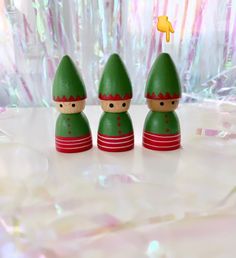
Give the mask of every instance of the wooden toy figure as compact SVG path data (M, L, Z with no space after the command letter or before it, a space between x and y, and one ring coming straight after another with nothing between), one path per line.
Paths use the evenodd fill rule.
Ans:
M61 113L58 118L56 124L56 147L57 151L65 153L72 153L86 151L92 147L92 140L89 123L86 117L83 112L82 112L85 106L86 92L83 80L82 79L73 62L69 56L64 56L61 61L57 70L54 81L53 86L53 98L56 104L57 109Z
M129 108L132 96L132 88L130 80L128 74L122 61L118 54L112 54L107 62L107 63L103 72L99 87L99 97L101 101L101 106L104 112L100 120L98 132L98 148L101 150L111 152L116 152L127 151L133 149L134 145L134 138L132 122L128 113L127 112Z
M149 74L146 86L145 95L147 99L147 103L150 110L145 120L143 138L143 146L149 149L160 151L168 151L180 148L180 141L181 139L179 121L177 116L174 111L178 106L181 95L181 87L178 74L174 64L169 54L163 52L155 61Z

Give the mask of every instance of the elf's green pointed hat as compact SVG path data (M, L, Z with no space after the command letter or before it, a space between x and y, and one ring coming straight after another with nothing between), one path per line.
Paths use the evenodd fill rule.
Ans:
M177 99L181 97L181 86L178 74L174 63L171 58L169 54L165 53L161 53L155 61L153 65L149 74L146 86L145 93L145 97L149 99L165 100L170 99Z
M132 86L127 72L125 66L120 57L118 54L112 54L109 58L105 66L99 85L99 98L102 100L124 100L131 99L132 97Z
M53 84L53 97L54 101L59 102L66 102L82 100L86 98L86 92L85 88L84 83L76 67L71 58L67 55L62 58L62 59L57 69Z

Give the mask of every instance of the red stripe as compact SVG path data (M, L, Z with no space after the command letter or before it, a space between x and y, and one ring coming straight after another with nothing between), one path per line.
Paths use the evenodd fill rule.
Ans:
M150 133L144 132L143 135L144 136L149 139L151 140L164 141L168 141L180 139L181 135L179 134L166 135L162 135Z
M66 141L67 141L82 140L88 137L92 137L91 136L90 132L89 134L79 137L68 137L56 136L56 139Z
M122 137L125 137L134 135L134 133L133 132L126 134L125 134L121 136L113 136L102 134L98 132L98 136L105 137L105 138L109 138L114 139L112 138L117 139L118 139Z
M85 138L80 140L67 140L69 141L63 140L64 141L56 139L56 143L65 145L76 144L80 144L80 145L86 142L91 141L92 141L92 138L90 137Z
M56 148L65 149L69 149L67 150L72 149L81 149L88 146L92 145L92 142L88 142L88 143L82 145L72 146L65 146L56 144Z
M129 147L118 148L114 149L116 148L103 147L105 146L98 145L98 148L103 151L112 152L122 152L132 150L134 147L134 145L128 146Z
M63 144L56 142L56 146L60 148L70 149L73 148L80 148L87 145L92 144L92 141L90 140L82 143L67 144Z
M155 141L147 139L144 137L143 138L143 142L149 144L156 146L171 146L175 145L180 144L180 139L179 139L172 141Z
M129 136L122 136L118 138L116 137L117 138L111 137L105 137L98 134L98 138L102 140L109 141L118 142L123 141L127 141L134 138L134 135L133 134Z
M68 144L72 143L70 144L78 143L82 143L93 139L90 137L88 137L80 140L67 140L69 141L64 140L60 140L56 139L56 142L63 144Z
M85 136L82 140L81 138L79 139L75 139L71 140L71 138L68 138L63 140L59 139L56 137L56 142L65 143L65 144L68 143L79 143L90 140L92 139L91 135L86 137Z
M68 149L57 147L56 148L57 151L63 153L76 153L86 151L92 148L92 144L87 146L86 146L82 148L72 149Z
M92 138L90 134L88 136L78 137L56 137L56 148L63 149L74 149L83 148L87 146L92 144Z
M172 146L165 148L157 146L149 145L148 145L144 143L143 144L143 145L145 148L157 151L169 151L178 149L182 146L179 144L175 146Z
M125 145L129 145L134 142L134 138L129 139L131 140L125 141L115 141L117 142L106 140L107 141L103 140L102 140L98 138L97 141L98 143L99 141L102 145L107 144L111 144L115 146L118 146L122 144Z
M111 143L120 143L129 141L134 140L134 136L132 135L133 136L126 137L122 137L118 139L107 138L103 138L99 136L96 138L102 141L108 142Z
M168 137L172 137L180 135L180 133L174 134L158 134L146 131L144 131L144 134L153 135L154 136L167 137L170 136Z
M107 141L102 141L99 139L98 138L97 144L100 145L104 146L105 147L118 147L116 148L120 147L124 147L128 146L132 144L134 144L134 140L132 138L131 140L117 143L115 143Z
M182 140L181 139L180 137L176 138L171 138L161 139L161 140L159 139L147 137L148 136L143 135L143 140L146 141L144 140L152 141L158 143L169 143L174 142Z

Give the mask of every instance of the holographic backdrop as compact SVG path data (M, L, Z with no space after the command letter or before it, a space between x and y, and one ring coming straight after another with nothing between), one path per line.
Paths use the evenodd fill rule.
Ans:
M51 86L56 68L61 57L66 53L72 56L81 72L87 87L89 104L97 103L97 89L102 70L109 55L113 52L119 52L128 68L134 89L134 103L145 103L143 95L146 77L155 58L162 50L170 53L175 61L181 76L185 102L198 101L206 98L216 100L236 102L236 0L230 0L73 0L0 0L0 106L51 106ZM175 30L168 45L165 41L165 36L156 30L156 23L158 15L167 15Z

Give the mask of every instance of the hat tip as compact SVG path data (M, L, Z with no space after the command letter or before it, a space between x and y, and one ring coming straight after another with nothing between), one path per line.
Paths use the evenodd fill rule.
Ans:
M120 55L117 53L115 52L111 54L110 57L110 58L121 59Z
M159 56L165 57L163 56L167 57L170 57L170 54L165 52L162 53L158 56L161 57Z
M62 59L63 60L71 60L71 57L67 54L63 56Z

